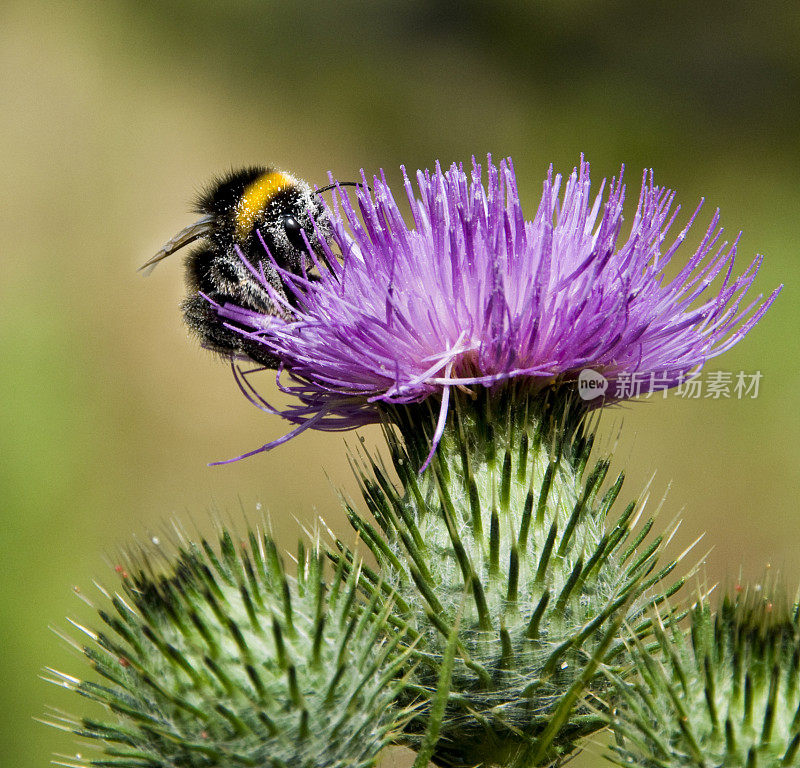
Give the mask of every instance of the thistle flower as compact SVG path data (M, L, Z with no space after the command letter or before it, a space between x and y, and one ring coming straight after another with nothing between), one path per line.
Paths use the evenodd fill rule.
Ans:
M325 555L299 549L297 579L287 576L272 539L250 532L250 548L237 549L227 531L222 534L219 554L207 543L183 543L163 574L156 575L153 562L164 557L163 551L140 552L123 571L122 594L106 595L112 605L99 611L106 630L96 632L77 625L93 641L81 650L104 680L103 684L52 671L53 681L107 707L116 720L52 718L51 724L102 744L103 756L68 758L62 765L134 768L271 766L275 768L364 768L375 765L379 752L408 715L391 705L402 683L397 669L405 657L394 652L401 634L387 624L385 616L357 600L359 576L356 569L345 579L337 572L329 589L323 581Z
M692 609L690 631L686 634L676 625L666 629L656 623L658 643L655 649L638 646L639 672L633 679L617 680L618 696L611 723L617 739L614 762L635 768L704 768L715 765L730 768L773 768L798 765L800 754L800 608L788 606L779 590L757 589L726 596L715 616L706 601L701 601Z
M299 425L293 434L309 427L326 430L346 429L379 420L383 406L416 403L438 395L443 422L452 386L492 387L509 380L524 380L535 390L575 380L582 369L591 367L612 382L623 375L653 375L664 389L740 341L769 308L780 288L766 300L745 298L762 261L758 255L738 277L733 273L738 240L723 242L718 212L714 213L695 253L675 270L676 254L698 216L699 205L677 236L669 236L680 210L672 191L654 185L652 172L643 175L638 204L626 239L622 235L624 188L622 176L592 193L587 162L582 161L566 180L549 171L534 219L525 219L510 158L496 168L488 158L488 187L483 187L480 166L474 163L470 178L461 166L417 173L418 193L402 171L414 227L408 227L383 176L357 192L358 212L343 191L325 218L332 234L316 264L320 275L282 273L294 305L272 292L289 314L288 322L230 305L217 306L218 313L253 341L264 344L281 361L289 380L281 388L297 399L282 410L272 408L240 369L239 384L254 403Z

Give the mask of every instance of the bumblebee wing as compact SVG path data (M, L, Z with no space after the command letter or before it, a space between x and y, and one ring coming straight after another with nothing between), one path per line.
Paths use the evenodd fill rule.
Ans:
M157 263L166 258L187 245L211 233L213 229L214 215L207 215L182 230L172 238L150 259L137 270L140 271L153 268Z

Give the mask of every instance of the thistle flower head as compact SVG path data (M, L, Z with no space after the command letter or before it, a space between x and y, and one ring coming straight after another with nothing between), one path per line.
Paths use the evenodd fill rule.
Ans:
M627 233L623 236L623 205L627 191L620 177L592 192L588 164L584 161L565 179L549 171L534 218L524 217L510 158L495 166L489 157L486 186L479 165L417 173L417 192L404 172L405 193L414 225L408 226L383 175L357 192L357 207L343 191L326 215L332 229L317 276L282 272L293 301L287 322L229 305L216 309L252 340L264 344L281 361L290 380L282 387L297 398L280 414L301 428L344 429L377 420L382 405L415 403L437 395L445 412L451 386L490 387L512 379L523 379L533 390L575 380L582 369L590 366L611 381L624 374L657 374L659 385L665 388L740 341L762 316L776 296L745 298L762 261L759 255L737 276L734 267L737 244L723 241L718 212L713 215L695 253L676 267L676 254L699 213L699 206L677 234L670 234L681 214L672 191L654 185L652 172L644 174L637 206ZM244 373L239 382L253 401L268 408Z
M615 763L636 768L678 768L724 766L731 768L767 768L798 765L800 755L800 608L790 607L780 589L759 587L725 596L715 616L706 601L701 601L691 610L688 634L675 625L668 629L658 628L658 647L646 649L638 644L638 673L632 678L617 681L618 705L614 710L611 724L616 736Z
M84 630L92 642L82 650L104 681L99 683L55 672L53 681L105 706L115 717L106 720L53 718L54 725L103 744L103 756L76 758L69 765L132 768L271 766L275 768L342 768L374 766L379 752L405 717L391 705L401 683L397 670L404 656L393 652L400 635L389 628L385 617L357 600L358 572L343 580L337 572L329 590L324 581L324 555L299 549L297 578L287 576L272 539L250 532L250 548L237 548L228 533L223 533L219 553L204 541L200 544L185 543L160 576L152 565L164 552L142 552L124 569L121 594L109 595L110 605L100 611L104 631Z

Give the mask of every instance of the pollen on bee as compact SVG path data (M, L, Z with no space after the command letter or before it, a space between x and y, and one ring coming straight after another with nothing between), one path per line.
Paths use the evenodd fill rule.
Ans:
M296 180L291 175L278 171L271 171L259 177L247 187L237 203L235 214L236 234L237 240L244 240L253 227L259 214L278 193L296 184Z

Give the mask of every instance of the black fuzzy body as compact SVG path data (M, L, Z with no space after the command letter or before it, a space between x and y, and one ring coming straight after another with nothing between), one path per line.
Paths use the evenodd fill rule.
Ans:
M184 320L203 345L226 357L246 357L266 367L277 368L279 362L267 347L256 339L248 338L232 321L219 317L212 302L221 305L228 303L265 315L286 318L295 302L295 295L287 289L273 262L283 269L299 274L312 266L300 229L304 231L313 250L320 254L321 244L314 227L325 233L324 209L318 197L308 184L284 174L291 182L275 194L255 212L252 224L243 233L237 219L240 203L249 186L277 170L264 167L251 167L232 172L213 183L197 200L196 211L211 220L208 233L185 260L188 294L182 303ZM262 271L271 292L255 276ZM294 226L287 229L287 220ZM255 275L243 259L254 269Z

